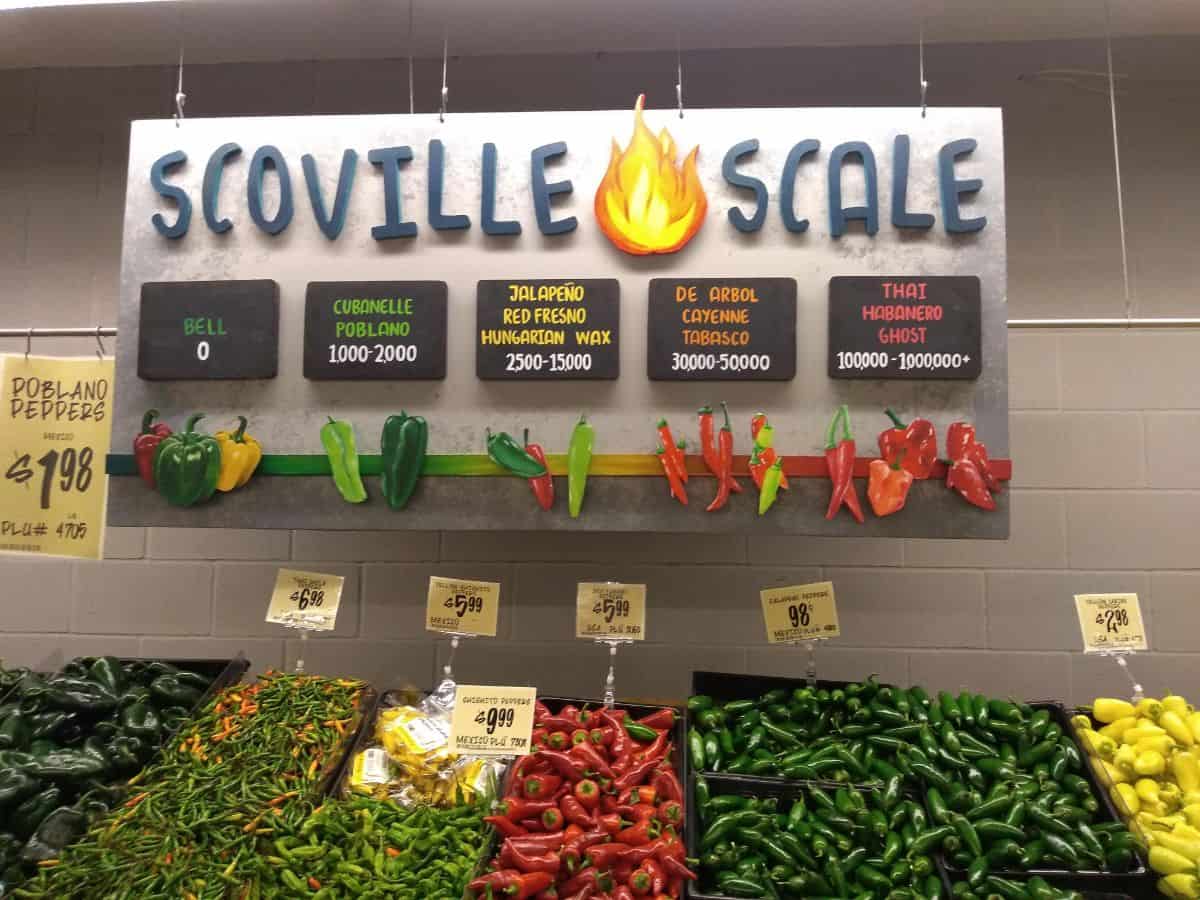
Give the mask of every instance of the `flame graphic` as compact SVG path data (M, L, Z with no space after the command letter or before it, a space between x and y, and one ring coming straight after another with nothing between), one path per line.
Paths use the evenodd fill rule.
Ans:
M628 146L623 152L614 139L610 164L595 196L595 215L605 235L621 250L638 255L673 253L685 245L701 228L707 209L707 199L696 171L697 146L689 153L680 168L677 164L678 149L665 127L656 138L644 123L642 116L644 95L639 95L635 107L635 129Z

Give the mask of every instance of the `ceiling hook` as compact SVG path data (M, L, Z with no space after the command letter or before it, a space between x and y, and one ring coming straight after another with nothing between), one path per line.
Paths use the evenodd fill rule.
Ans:
M676 37L677 73L677 80L675 86L679 118L683 119L684 115L683 104L683 86L681 56L680 39L678 31Z
M175 103L175 122L177 129L184 118L184 107L187 97L183 90L183 73L184 51L181 44L179 55L177 82L177 88L174 99Z
M98 348L96 352L99 359L103 360L107 351L103 344L101 337L102 325L97 325L95 332L95 337Z
M448 46L448 36L444 36L441 96L439 116L439 122L444 123L447 109L448 99L447 72Z
M31 352L33 334L34 330L31 326L27 331L26 336L26 340L25 359L28 360Z

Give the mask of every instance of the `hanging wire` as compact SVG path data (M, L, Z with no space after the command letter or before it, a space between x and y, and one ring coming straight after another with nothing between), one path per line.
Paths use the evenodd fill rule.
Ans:
M26 341L25 358L27 362L30 355L32 346L32 341L34 329L31 326L26 333Z
M683 106L683 86L680 39L678 31L676 35L677 79L675 86L677 101L679 118L683 119L684 115Z
M1126 320L1131 320L1133 316L1133 303L1130 287L1121 167L1119 149L1115 83L1113 64L1112 43L1111 10L1109 0L1105 0L1106 52L1108 88L1111 118L1118 219L1119 223L1122 269Z
M95 338L97 345L97 355L102 361L107 352L101 338L102 327L98 324L95 330Z
M447 72L448 48L448 34L444 33L443 48L442 82L441 91L441 102L439 116L439 121L444 123L447 109L448 99Z
M919 28L919 85L920 91L921 113L922 119L926 118L927 106L927 93L928 83L925 73L924 23L922 19Z
M408 49L407 63L408 69L408 85L409 93L410 115L415 114L414 72L413 49L414 25L414 0L409 0L408 11L408 33L407 37Z
M184 118L184 108L187 98L183 88L183 77L184 49L181 41L179 53L177 81L177 87L174 99L175 105L175 120L177 129Z

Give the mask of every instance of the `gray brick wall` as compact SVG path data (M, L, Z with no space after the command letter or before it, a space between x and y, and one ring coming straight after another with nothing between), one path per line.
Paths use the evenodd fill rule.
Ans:
M261 620L274 570L283 563L347 576L339 628L303 648L309 670L363 675L386 685L429 685L447 659L448 646L421 631L426 580L431 573L498 580L504 596L497 639L468 642L455 663L460 678L532 684L559 693L595 695L602 689L606 651L572 640L575 581L625 578L650 585L649 643L622 651L617 684L622 695L680 697L694 667L799 675L804 651L764 645L756 591L766 586L830 578L838 589L844 637L818 651L819 671L830 678L881 677L1020 695L1080 699L1128 687L1113 663L1080 655L1070 596L1077 591L1134 590L1141 594L1155 650L1133 664L1148 689L1200 693L1196 631L1200 591L1200 465L1200 335L1195 332L1103 333L1053 330L1010 334L1011 426L1016 467L1011 540L1002 542L609 535L110 529L104 563L5 558L0 567L8 593L0 607L0 656L10 663L48 665L83 652L184 656L247 654L257 667L294 665L302 642ZM174 80L166 68L0 71L0 325L113 323L129 119L169 115ZM1123 315L1108 111L1102 96L1028 77L1044 68L1103 68L1101 42L930 47L931 101L949 105L1004 105L1008 135L1010 308L1013 317ZM1194 171L1199 152L1197 40L1146 39L1116 43L1117 69L1130 75L1121 98L1131 267L1137 310L1144 315L1195 315L1200 216ZM689 102L698 105L894 105L914 102L916 78L912 48L696 53L685 58ZM660 104L671 97L674 71L653 54L454 60L449 74L455 109L626 107L639 89ZM187 73L190 115L398 112L407 91L402 61L195 67ZM418 105L427 112L437 100L438 61L418 61ZM48 352L91 352L77 343L46 341L36 346Z

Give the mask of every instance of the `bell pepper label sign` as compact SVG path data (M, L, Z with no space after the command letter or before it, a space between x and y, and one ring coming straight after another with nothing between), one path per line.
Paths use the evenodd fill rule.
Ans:
M760 595L768 642L774 644L826 639L840 637L840 629L832 581L802 585L761 590Z
M114 364L113 359L30 357L11 355L0 358L0 379L0 447L4 447L0 485L0 553L25 553L97 559L102 557L108 477L103 472L110 442Z
M649 285L647 374L651 380L696 381L786 381L794 378L796 369L797 282L790 278L686 279L653 278Z
M426 630L445 633L469 634L492 637L496 636L500 587L499 583L472 581L434 576L430 578L427 600Z
M1090 653L1145 651L1148 647L1138 596L1134 593L1117 594L1079 594L1074 597L1078 615L1085 652Z
M138 332L138 377L148 380L235 380L275 378L278 366L278 333L279 313L278 284L270 280L187 282L150 282L142 285Z
M981 282L976 276L858 276L831 278L829 287L828 376L837 379L923 379L974 380L982 373Z
M528 753L532 735L537 688L531 687L504 687L459 684L456 689L454 707L451 720L450 751L457 754L491 756L514 756Z
M617 279L577 279L569 280L482 280L477 284L477 327L476 372L479 379L528 380L595 380L616 379L619 375L620 291Z
M408 282L309 282L306 295L304 345L304 377L314 380L435 380L445 378L447 337L447 284L442 281L412 281Z
M645 640L646 588L643 584L596 583L579 583L577 592L576 637L597 640Z
M305 630L328 631L335 627L345 577L335 575L280 569L271 598L265 621Z

